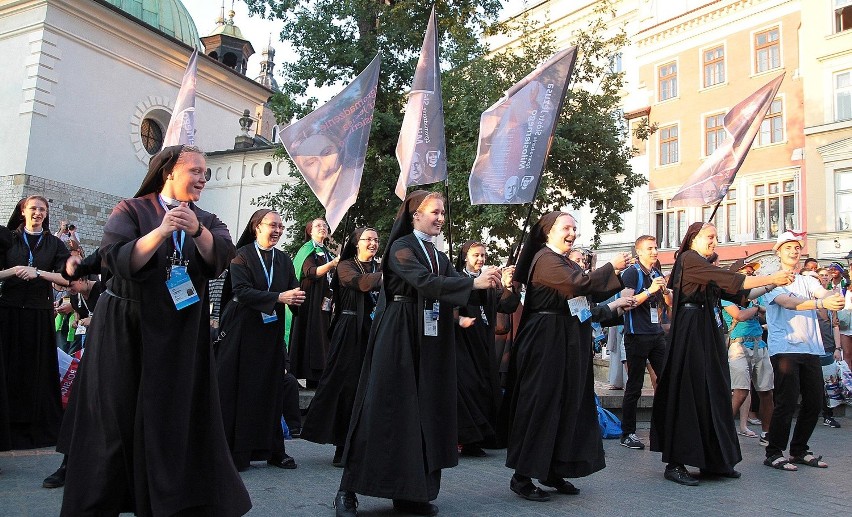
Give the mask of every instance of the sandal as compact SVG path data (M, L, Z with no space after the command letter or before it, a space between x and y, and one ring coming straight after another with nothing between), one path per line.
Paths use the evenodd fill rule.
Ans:
M739 430L738 429L737 434L748 438L757 438L758 434L753 431L752 430L747 428L747 429L743 430Z
M798 470L796 466L790 463L782 454L777 454L766 458L763 463L767 466L771 467L775 469L789 472L793 472Z
M822 456L815 456L809 451L802 456L790 456L789 459L790 462L796 464L801 464L817 468L828 468L828 464L822 461Z

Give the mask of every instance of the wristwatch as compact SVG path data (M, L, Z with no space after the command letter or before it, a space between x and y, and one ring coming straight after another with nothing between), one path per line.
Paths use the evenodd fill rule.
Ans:
M36 278L39 278L41 275L41 273L38 268L35 268L35 274Z
M200 237L204 229L204 225L200 222L197 230L191 237L194 239Z

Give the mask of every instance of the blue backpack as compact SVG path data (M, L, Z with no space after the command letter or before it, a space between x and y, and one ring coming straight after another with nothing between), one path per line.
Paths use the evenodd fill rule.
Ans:
M595 401L597 408L599 425L601 430L602 438L607 439L620 438L622 433L621 422L612 412L602 407L599 399L597 395L595 395Z

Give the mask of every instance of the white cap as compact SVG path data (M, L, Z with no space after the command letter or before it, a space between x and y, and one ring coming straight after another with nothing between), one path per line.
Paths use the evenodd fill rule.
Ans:
M804 243L802 239L805 236L806 232L797 232L788 230L779 235L776 243L773 247L773 251L777 251L782 245L788 242L797 242L804 249Z

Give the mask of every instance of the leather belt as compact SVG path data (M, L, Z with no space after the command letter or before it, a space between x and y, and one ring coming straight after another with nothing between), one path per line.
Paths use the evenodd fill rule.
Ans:
M682 308L693 309L702 309L704 308L703 304L691 303L684 303L680 305Z
M566 315L567 313L563 311L555 310L534 310L529 312L532 314L538 314L559 315Z
M393 300L393 301L397 302L406 303L417 303L417 298L401 295L394 295Z
M343 315L357 316L357 311L351 310L342 310L341 313Z

